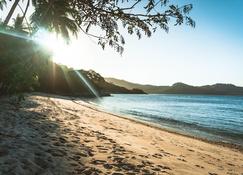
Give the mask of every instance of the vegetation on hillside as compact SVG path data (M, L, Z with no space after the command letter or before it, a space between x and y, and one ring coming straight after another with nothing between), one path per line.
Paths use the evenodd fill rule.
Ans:
M39 45L32 41L17 37L3 34L0 34L0 90L0 94L10 94L23 92L32 90L39 85L38 79L38 75L44 68L45 62L50 59L50 54Z
M10 94L27 91L35 88L40 83L46 83L40 79L44 77L43 72L48 72L48 61L51 57L51 53L44 49L39 45L30 39L40 29L44 29L62 36L66 41L70 41L71 35L77 36L78 32L83 32L88 35L97 39L97 43L103 48L107 45L111 46L118 52L122 53L125 41L120 29L123 28L131 35L136 34L139 39L144 35L149 37L160 28L168 33L170 21L176 25L185 24L194 27L196 23L190 18L189 14L192 8L191 4L182 5L182 6L172 4L167 0L149 0L145 1L139 0L130 0L126 1L120 0L92 0L94 1L86 0L82 1L76 0L14 0L10 3L11 0L0 0L0 10L7 10L7 15L0 25L1 32L0 75L0 89L2 94ZM33 12L29 17L27 15L31 5L33 8ZM10 19L14 19L14 23L12 24ZM21 8L20 12L15 9ZM16 16L15 16L16 12L20 13ZM139 92L135 88L134 92ZM46 77L47 80L51 77Z
M5 44L0 44L0 91L0 95L35 91L65 95L80 96L95 96L94 92L92 92L88 86L89 84L99 96L108 95L111 93L145 93L140 90L129 90L125 88L108 83L104 79L101 75L93 71L87 71L81 70L77 71L63 65L59 65L53 62L50 58L51 53L33 41L4 34L0 34L0 42ZM13 46L16 49L12 49ZM82 79L79 77L82 76Z

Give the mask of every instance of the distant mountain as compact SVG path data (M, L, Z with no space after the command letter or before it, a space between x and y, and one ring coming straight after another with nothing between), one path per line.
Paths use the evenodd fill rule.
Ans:
M182 83L176 83L171 86L171 87L164 91L164 93L171 94L198 94L217 95L243 95L243 87L238 87L234 85L230 84L218 84L202 86L193 86Z
M147 93L162 93L170 87L171 86L161 86L149 85L145 85L134 83L127 81L114 78L105 78L106 81L115 85L122 86L122 87L126 87L128 89L140 89Z
M121 80L113 78L106 78L106 81L111 83L115 85L126 87L127 89L134 88L138 88L142 90L147 93L158 94L196 94L215 95L243 95L243 87L238 87L232 84L220 84L220 83L212 85L200 86L193 86L182 83L176 83L171 86L161 86L145 85L133 83L123 80Z

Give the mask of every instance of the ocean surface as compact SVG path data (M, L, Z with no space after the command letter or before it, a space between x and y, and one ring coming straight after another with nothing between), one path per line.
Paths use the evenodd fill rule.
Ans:
M117 94L110 97L104 97L97 99L89 100L89 102L95 104L100 108L109 112L120 114L155 124L162 128L173 131L214 141L221 142L231 143L243 146L243 96L216 96L194 95L159 95L155 94L151 95L125 95Z

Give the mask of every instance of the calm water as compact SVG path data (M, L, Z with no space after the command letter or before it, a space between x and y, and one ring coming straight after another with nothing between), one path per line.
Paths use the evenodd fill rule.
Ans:
M124 115L149 122L158 124L161 127L182 133L191 135L216 141L233 143L243 146L243 96L213 96L191 95L113 95L110 97L104 97L99 100L90 100L90 102L94 103L105 110L115 113Z

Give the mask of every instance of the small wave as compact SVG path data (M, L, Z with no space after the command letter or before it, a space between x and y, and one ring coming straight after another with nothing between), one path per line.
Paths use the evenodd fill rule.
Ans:
M115 95L111 98L103 98L99 101L94 101L108 111L120 114L131 115L131 117L159 125L163 128L186 134L215 141L225 141L233 143L241 143L243 146L243 131L242 127L243 121L243 97L227 96L207 96L199 95L201 96L179 95L148 95L144 96L130 95Z
M218 109L225 111L231 110L229 111L239 112L243 113L243 109L236 108L230 107L218 107Z
M163 117L156 115L151 114L147 114L142 112L131 110L126 110L125 112L130 115L139 116L137 117L142 117L141 119L152 122L158 124L162 125L160 126L166 125L170 126L172 128L177 127L175 128L180 128L184 130L186 130L190 132L191 130L202 131L206 133L212 134L216 136L220 136L229 138L239 140L242 142L243 142L243 134L241 133L230 132L226 130L218 128L208 127L200 125L197 123L196 122L192 123L187 122L174 119L170 118Z

